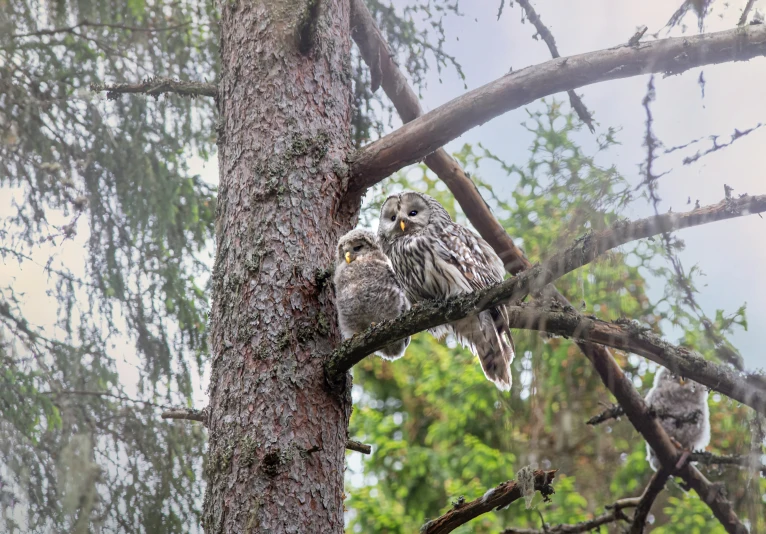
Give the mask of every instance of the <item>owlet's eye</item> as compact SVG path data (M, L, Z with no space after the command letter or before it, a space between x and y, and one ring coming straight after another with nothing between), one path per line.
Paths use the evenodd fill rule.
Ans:
M363 245L358 245L354 247L353 246L353 251L356 252L360 251L363 247Z
M413 217L417 215L418 211L417 210L413 210L409 212L409 216Z
M392 215L390 220L393 221L397 220L396 219L396 216L394 215Z

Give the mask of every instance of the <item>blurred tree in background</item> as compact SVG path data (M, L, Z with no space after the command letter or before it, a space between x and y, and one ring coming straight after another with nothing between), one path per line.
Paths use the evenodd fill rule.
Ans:
M195 386L207 367L207 314L217 188L190 172L189 159L207 160L216 154L216 109L214 99L171 96L102 98L90 90L91 84L130 82L156 77L213 82L218 77L218 15L210 1L0 0L0 257L4 262L0 284L0 530L4 532L194 532L200 530L205 432L201 425L163 422L158 413L167 406L191 406ZM460 531L496 533L512 525L540 528L539 509L547 523L572 523L594 515L613 500L638 494L650 478L642 438L626 423L612 421L594 428L583 423L610 399L592 369L570 341L519 332L512 394L502 396L483 376L476 360L462 349L420 333L403 359L393 363L370 357L356 369L351 434L375 446L369 458L348 453L348 529L353 532L413 532L462 494L473 499L529 463L559 469L552 503L535 502L529 511L517 502L507 510L482 516ZM455 156L468 169L505 228L535 262L590 229L598 230L618 220L635 197L618 169L601 167L572 140L577 121L551 100L542 111L531 112L527 126L536 138L526 162L509 163L479 146L467 146ZM660 242L633 244L561 279L556 286L570 301L603 318L631 317L661 333L682 334L684 344L716 359L716 353L697 316L683 301ZM419 88L430 69L461 68L444 49L443 16L458 12L457 1L412 1L396 8L371 0L369 6L399 62ZM392 128L392 109L383 96L370 90L370 76L356 51L352 64L354 107L352 142L358 147ZM654 507L656 532L718 532L721 528L698 498L674 485ZM712 451L746 454L751 445L750 412L723 397L711 395ZM754 528L764 529L766 483L744 471L706 469L709 478L726 481L737 510ZM437 197L461 223L466 221L448 190L419 166L374 188L361 219L374 221L384 193L396 187L417 189ZM55 326L37 324L15 277L32 271L46 287L49 307L56 310ZM619 362L644 392L650 387L654 369L642 359L618 353ZM514 185L511 195L497 194L479 175L479 165L499 165ZM731 317L719 312L712 327L722 339L736 326L746 326L743 308ZM645 291L648 283L666 286L664 298L652 302ZM63 253L68 242L82 249L77 265ZM599 140L600 150L607 151L617 142L611 130Z

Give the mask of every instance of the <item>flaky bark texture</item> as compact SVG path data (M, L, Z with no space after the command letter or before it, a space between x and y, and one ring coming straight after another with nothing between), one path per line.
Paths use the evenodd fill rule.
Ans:
M350 103L348 67L350 45L348 0L220 0L222 77L218 90L220 114L219 139L220 188L218 197L217 232L218 247L213 274L213 301L210 320L213 357L209 415L210 444L205 466L208 484L204 510L204 525L206 533L295 532L341 533L343 529L343 479L347 424L351 406L348 394L330 393L324 384L322 355L330 353L338 341L329 273L337 238L355 223L357 207L339 213L342 184L338 177L348 146Z

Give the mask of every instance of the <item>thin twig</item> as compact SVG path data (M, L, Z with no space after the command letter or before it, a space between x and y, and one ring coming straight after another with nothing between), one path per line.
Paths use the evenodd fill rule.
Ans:
M594 426L602 423L612 419L616 419L620 417L626 415L622 407L618 405L612 405L612 406L603 411L587 420L585 424Z
M481 497L469 502L457 501L450 510L440 517L430 521L421 527L420 534L445 534L451 532L460 526L483 514L499 508L502 508L523 497L522 490L515 481L507 481L489 490ZM545 499L554 492L550 485L557 471L534 471L534 489L541 492Z
M49 29L20 34L12 34L10 38L22 38L27 37L52 35L60 33L74 33L73 31L82 27L89 27L119 29L135 32L162 32L177 29L183 27L188 26L193 22L189 21L169 26L157 28L147 27L139 27L124 25L113 23L94 23L85 19L69 27Z
M530 0L517 0L519 4L526 13L527 18L535 28L538 34L546 44L549 50L551 55L554 59L561 57L557 48L554 37L550 31L545 25L531 4ZM593 117L579 96L572 90L568 90L567 94L570 100L570 104L577 114L580 119L586 124L591 132L595 134L595 129L593 125Z
M755 2L755 0L748 0L748 1L744 9L738 22L738 26L744 26L746 23L749 13L751 10Z
M121 94L134 94L139 93L157 97L161 94L170 93L193 97L201 96L214 97L217 95L217 88L215 84L175 80L168 78L157 77L153 78L149 78L137 84L122 83L116 84L91 84L90 89L95 92L102 92L107 91L107 99L115 99Z
M42 393L49 396L61 396L65 395L82 396L89 396L111 398L119 401L144 404L151 407L161 409L166 409L170 406L152 402L106 392L82 390L60 390L56 391L47 391Z
M545 525L545 529L509 528L503 530L501 534L577 534L586 532L597 529L604 525L619 521L624 521L629 522L628 517L619 509L615 508L614 510L600 515L588 520L572 524Z

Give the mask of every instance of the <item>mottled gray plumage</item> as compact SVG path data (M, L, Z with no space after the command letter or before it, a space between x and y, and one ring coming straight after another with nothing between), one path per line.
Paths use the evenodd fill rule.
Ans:
M378 323L395 318L410 308L410 303L395 277L390 261L381 250L373 233L362 229L357 229L349 232L339 239L334 280L339 324L343 337L348 338L366 329L373 323ZM376 353L383 357L392 360L402 357L411 340L408 338L391 343Z
M446 210L433 197L415 192L404 192L389 197L382 207L378 235L381 247L391 260L396 276L412 302L430 299L441 299L470 292L503 281L505 270L502 262L489 244L469 230L453 221ZM505 306L498 306L473 317L466 318L432 330L433 335L440 337L449 332L453 333L457 340L478 356L486 377L502 390L509 390L511 385L510 365L515 354Z
M709 411L707 402L708 392L707 388L699 383L676 376L667 368L661 367L657 372L654 379L654 385L647 395L645 401L660 415L668 415L687 416L698 410L699 415L694 423L670 417L661 417L660 422L668 435L686 449L690 451L704 450L710 440L710 430ZM661 464L647 443L647 460L656 472Z

